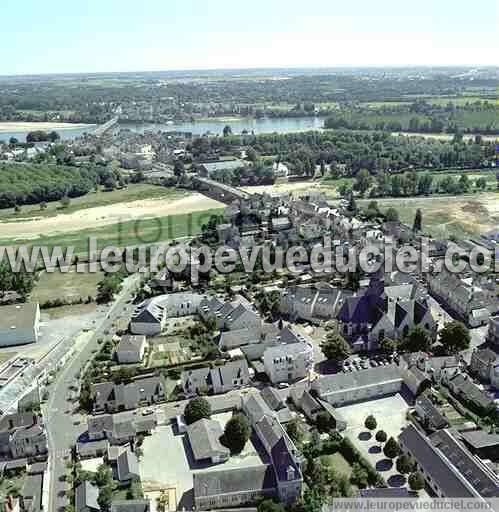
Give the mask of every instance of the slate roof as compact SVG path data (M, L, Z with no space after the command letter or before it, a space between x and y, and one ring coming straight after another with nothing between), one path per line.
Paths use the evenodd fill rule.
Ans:
M489 433L482 430L478 430L474 431L466 432L459 433L464 441L473 448L476 449L499 447L499 433Z
M43 476L44 474L37 474L33 475L28 475L25 479L21 492L21 496L23 497L24 508L29 512L40 512L42 509Z
M138 460L136 455L131 450L127 449L120 454L117 459L117 475L120 482L132 480L136 478L140 478L140 473Z
M458 373L451 378L449 382L453 386L457 393L461 395L466 399L471 401L486 409L494 403L492 399L477 386L473 382L468 376L461 373Z
M274 470L271 465L261 465L259 466L227 469L228 470L198 472L193 474L194 490L194 498L215 496L232 493L236 493L252 491L272 490L276 490L276 482Z
M262 419L266 415L272 415L273 412L262 397L260 393L253 393L248 397L244 399L244 406L247 413L253 423L256 423Z
M388 366L366 369L347 374L343 373L339 374L320 376L312 385L318 392L321 397L340 391L352 390L375 385L380 385L386 382L398 381L402 384L402 378L398 367L394 365L388 365Z
M124 335L121 339L119 343L116 348L116 352L132 352L139 351L144 343L145 343L146 339L145 335Z
M111 507L111 512L150 512L150 501L146 499L141 499L137 500L121 500L112 502Z
M0 307L0 330L11 330L14 325L16 329L32 329L34 326L38 311L38 303L26 303L24 304L5 305Z
M457 439L449 430L440 430L430 436L431 443L441 451L452 463L460 472L468 482L482 497L486 498L499 497L499 479L487 469L475 458L471 454Z
M444 497L455 497L470 498L477 496L470 488L465 479L450 467L447 460L435 449L435 447L425 435L420 432L410 423L399 436L400 441L409 451L416 460L426 474L430 475L431 477L442 491Z
M261 395L264 400L271 409L275 411L285 408L286 406L285 402L281 396L275 388L268 386L261 391Z
M416 400L416 405L420 407L423 411L430 424L434 429L438 429L445 428L448 424L446 417L436 408L429 398L425 397L421 397Z
M98 487L89 481L84 481L76 488L75 495L75 506L76 512L87 511L92 511L98 512L100 511L100 507L97 500L99 495L99 491Z
M187 427L187 431L191 447L196 460L203 460L218 456L229 456L231 450L221 444L220 438L223 434L222 427L218 421L209 419L201 419Z

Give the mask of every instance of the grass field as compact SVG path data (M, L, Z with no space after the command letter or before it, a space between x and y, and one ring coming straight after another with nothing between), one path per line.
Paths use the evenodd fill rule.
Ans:
M379 199L377 202L381 209L392 207L398 210L401 221L409 225L413 223L416 210L420 208L423 213L423 231L428 233L435 237L447 238L452 237L460 238L464 236L477 235L493 228L499 223L499 193L484 193L483 194L456 196L435 196L416 198ZM362 200L357 203L364 206L370 201Z
M0 352L0 365L2 365L17 355L17 352L13 352L9 351L11 352Z
M47 207L42 211L38 205L23 206L20 212L15 212L13 208L5 209L0 209L0 221L19 221L31 218L48 217L58 215L62 213L66 214L85 209L121 203L147 199L166 199L170 200L186 196L187 192L183 190L172 188L167 188L155 185L143 184L130 184L126 188L113 190L108 192L100 190L97 192L92 192L81 197L72 199L68 207L63 209L59 201L55 201L47 203Z
M344 457L338 452L331 455L322 455L320 458L321 463L325 466L332 468L338 475L343 475L350 478L352 471L352 467Z
M81 299L85 299L89 296L95 298L98 284L103 278L103 272L92 273L84 272L85 273L77 272L75 267L71 267L68 272L62 272L58 269L51 273L43 271L40 275L36 285L30 297L30 300L41 304L58 298L69 301L77 301Z
M187 214L182 214L151 218L144 218L87 229L68 233L56 234L48 236L40 236L36 241L36 246L45 246L52 248L58 246L64 247L73 246L75 254L88 254L88 237L96 237L98 242L98 249L107 246L113 246L122 247L147 245L197 235L201 232L202 225L206 223L212 214L223 214L223 209L216 208ZM33 245L31 240L14 239L16 240L0 240L0 245Z

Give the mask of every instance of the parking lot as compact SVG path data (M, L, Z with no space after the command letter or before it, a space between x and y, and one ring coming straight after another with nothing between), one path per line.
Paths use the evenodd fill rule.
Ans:
M226 463L214 465L201 465L194 461L188 439L187 434L178 434L172 425L165 425L157 428L153 434L145 438L143 445L143 456L140 461L140 469L143 486L146 493L149 489L168 488L175 488L178 509L192 510L193 502L193 473L200 471L214 471L242 467L250 467L265 464L265 455L259 441L253 438L248 442L242 453L231 457ZM223 428L233 413L222 413L224 414L213 415L212 419L218 420Z
M386 356L376 355L371 357L363 356L353 355L344 361L342 367L342 371L346 373L350 373L356 371L379 367L386 366L393 362L393 356Z

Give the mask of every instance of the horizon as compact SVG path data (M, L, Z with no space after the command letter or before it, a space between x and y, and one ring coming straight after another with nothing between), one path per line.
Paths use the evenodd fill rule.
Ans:
M354 0L345 5L337 1L316 0L305 8L300 2L276 0L270 3L263 0L255 0L250 8L236 5L228 0L220 0L215 6L196 0L190 2L150 0L139 6L130 0L89 0L83 5L72 5L70 10L62 0L54 0L50 9L34 0L26 0L22 12L13 0L4 0L2 7L3 30L0 36L0 44L4 51L0 71L0 76L24 76L109 73L172 72L248 69L434 67L491 67L496 62L497 48L494 23L497 4L491 0L485 0L480 9L471 9L447 0L438 3L422 0L416 10L393 0L383 0L375 5L358 0Z

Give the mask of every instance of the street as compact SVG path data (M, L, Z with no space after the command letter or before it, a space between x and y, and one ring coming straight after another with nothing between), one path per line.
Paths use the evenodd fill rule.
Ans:
M68 401L71 385L77 385L80 373L86 364L93 357L93 351L98 348L98 339L105 335L106 331L111 332L113 322L124 314L128 302L134 295L140 277L139 273L131 276L124 281L122 291L100 324L96 328L94 334L88 341L66 364L57 376L51 388L48 402L44 405L43 409L48 437L49 449L49 511L62 511L67 504L66 490L68 490L66 484L62 479L66 472L65 462L70 459L71 449L80 435L86 430L86 421L82 421L76 426L72 413L73 403Z

